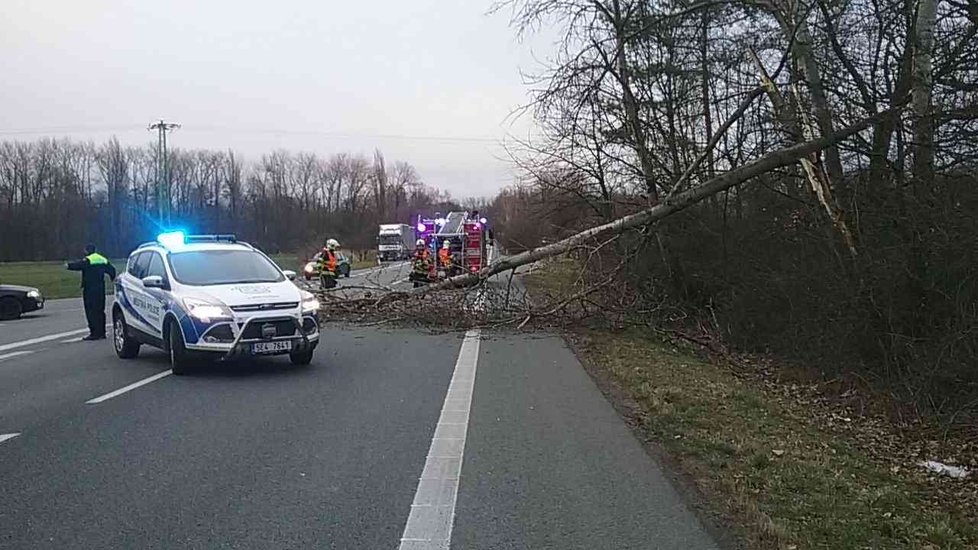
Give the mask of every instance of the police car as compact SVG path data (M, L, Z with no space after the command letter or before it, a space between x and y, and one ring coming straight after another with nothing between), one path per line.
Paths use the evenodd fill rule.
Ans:
M196 360L288 354L293 364L309 364L320 336L317 318L319 303L314 295L297 287L293 282L296 273L282 270L262 252L230 235L185 235L181 231L159 235L156 241L141 245L129 256L126 272L117 276L115 300L112 311L114 349L121 359L137 358L141 345L150 345L168 352L173 374L185 374Z

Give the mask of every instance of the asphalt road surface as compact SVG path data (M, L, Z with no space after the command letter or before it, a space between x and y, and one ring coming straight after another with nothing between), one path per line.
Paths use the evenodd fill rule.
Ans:
M717 546L651 458L647 455L560 338L471 331L466 334L429 334L411 330L325 326L324 339L311 366L293 367L283 358L212 365L188 376L170 376L163 352L145 348L137 361L118 360L108 342L82 342L84 319L79 300L51 301L43 312L0 325L0 549L135 548L534 549L705 549ZM402 280L404 266L391 266L351 278L386 286Z
M353 271L349 277L341 277L337 279L338 286L328 292L340 299L361 297L367 293L376 293L394 290L404 290L412 287L412 283L408 279L411 269L411 262L404 261L400 262L385 263L381 265ZM319 289L320 283L317 277L307 281L303 279L297 281L300 287L314 291Z

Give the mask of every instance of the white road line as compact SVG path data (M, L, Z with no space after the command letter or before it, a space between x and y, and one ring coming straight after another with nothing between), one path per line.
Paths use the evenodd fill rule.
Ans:
M384 267L374 267L376 268L371 268L364 270L358 270L351 273L350 278L355 278L364 276L372 274L379 271L383 271Z
M18 352L13 352L5 354L0 354L0 360L2 360L13 357L35 353L32 351L16 351Z
M459 483L479 352L480 334L479 330L470 330L466 334L461 346L451 382L446 396L400 543L399 550L447 550L450 545Z
M86 404L98 404L113 398L150 383L163 378L172 374L172 370L167 370L114 391L87 401Z
M9 433L7 434L0 434L0 443L4 443L3 442L11 439L16 437L20 435L20 433Z
M61 341L60 343L74 343L83 341L83 338L79 337L80 338L74 338Z
M352 272L350 278L354 278L369 275L387 270L387 269L398 268L402 266L405 262L399 262L397 263L384 265L363 270L359 270Z
M49 341L53 340L62 339L81 334L87 333L89 329L79 329L71 331L54 334L8 344L0 345L0 352Z

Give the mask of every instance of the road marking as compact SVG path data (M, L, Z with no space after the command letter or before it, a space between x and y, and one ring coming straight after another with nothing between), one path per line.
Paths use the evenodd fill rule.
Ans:
M7 434L0 434L0 443L4 443L3 442L11 439L16 437L20 435L20 433L9 433Z
M32 351L16 351L18 352L13 352L5 354L0 355L0 360L2 360L13 357L31 354L35 352Z
M350 278L354 278L369 275L387 270L387 269L398 268L404 265L406 262L396 262L398 263L388 264L363 270L359 270L352 272Z
M13 343L0 345L0 352L49 341L53 340L62 339L81 334L87 333L89 329L79 329L71 331L59 333Z
M172 374L172 370L167 370L114 391L87 401L86 404L98 404L118 396L155 381L163 378Z
M82 336L78 338L74 338L61 341L60 343L74 343L83 341L83 340Z
M479 330L470 330L466 334L461 346L453 375L441 412L398 550L448 549L450 545L459 483L479 352L480 334Z
M351 273L350 278L355 278L369 275L379 271L383 271L384 267L376 267L363 270L358 270Z

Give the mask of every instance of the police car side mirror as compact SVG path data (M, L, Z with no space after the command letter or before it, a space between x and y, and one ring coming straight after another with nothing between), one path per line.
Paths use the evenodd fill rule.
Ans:
M141 279L144 288L152 288L165 289L167 285L162 277L157 275L151 275L153 276L148 276Z
M289 280L295 280L295 279L297 275L295 271L289 270L284 270L283 273L287 278Z

